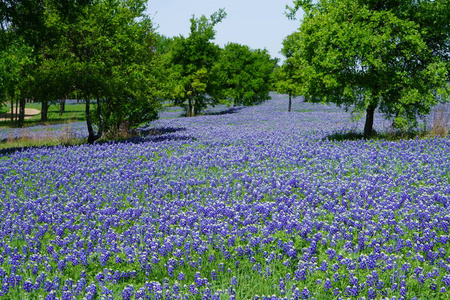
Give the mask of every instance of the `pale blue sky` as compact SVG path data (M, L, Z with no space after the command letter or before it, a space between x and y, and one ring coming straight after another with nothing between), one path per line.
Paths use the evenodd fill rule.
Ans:
M216 37L215 41L218 45L223 46L229 42L235 42L247 45L254 49L261 49L266 48L270 53L272 57L284 58L279 52L282 47L282 40L291 33L297 30L300 24L299 20L294 21L290 20L284 15L286 4L291 5L293 0L149 0L147 13L151 16L155 24L160 27L156 31L169 37L182 35L187 36L189 33L191 15L198 17L202 15L208 16L223 7L227 13L227 17L220 24L216 25Z

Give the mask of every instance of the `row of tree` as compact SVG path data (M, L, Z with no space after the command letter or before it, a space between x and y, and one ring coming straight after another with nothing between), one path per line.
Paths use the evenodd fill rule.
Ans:
M215 36L214 26L225 18L226 14L224 10L220 10L209 17L191 18L190 36L186 37L181 36L170 39L162 37L159 44L161 50L164 54L165 68L169 74L169 94L165 98L174 100L176 105L186 106L187 116L195 116L208 105L222 104L237 105L254 105L268 99L272 75L278 60L271 58L267 50L252 50L247 46L229 42L223 49L213 43Z
M192 18L189 37L167 38L158 34L149 18L145 13L147 0L48 0L44 1L28 0L5 0L0 5L1 30L0 35L0 102L10 102L10 106L20 107L17 125L23 126L25 102L31 98L42 103L41 119L46 122L48 107L51 103L69 98L86 102L86 119L90 144L106 133L117 134L122 131L129 131L143 123L156 118L163 101L171 101L186 108L186 116L195 116L208 105L222 104L239 105L253 105L268 99L271 77L277 61L271 58L266 50L253 50L246 46L232 43L221 48L214 43L215 33L214 26L227 16L222 9L208 17Z
M0 3L0 101L7 100L20 109L18 125L22 126L26 98L42 101L42 121L46 120L48 104L57 99L75 98L85 101L89 142L96 141L105 131L115 133L131 129L147 121L155 119L162 102L170 100L175 104L185 107L187 116L194 116L207 106L222 103L233 105L254 105L266 100L270 88L289 95L289 112L292 96L302 95L310 102L333 103L353 111L354 115L366 116L364 134L368 137L373 134L374 113L377 108L391 119L395 127L404 128L416 124L417 116L428 114L433 106L440 102L449 100L450 58L450 0L318 0L294 0L290 13L291 18L301 8L305 13L299 29L284 40L282 52L286 59L280 68L265 50L252 50L247 46L231 43L222 48L214 44L215 32L214 27L227 16L222 9L209 17L191 18L190 36L169 38L157 34L150 19L144 14L146 0L5 0ZM96 111L90 111L92 101ZM99 125L95 133L93 123Z

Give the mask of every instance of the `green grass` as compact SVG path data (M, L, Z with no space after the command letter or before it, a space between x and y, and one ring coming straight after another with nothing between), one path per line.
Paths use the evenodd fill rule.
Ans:
M66 139L58 137L59 138L49 138L40 140L25 138L18 139L12 140L8 140L0 143L0 149L10 149L14 152L17 149L23 149L33 147L46 147L62 145L67 145L65 146L74 145L79 145L85 143L85 139Z
M418 138L419 139L429 138L436 136L429 132L422 130L415 130L411 131L407 131L387 132L376 133L367 139L375 141L384 140L390 141L411 140ZM363 132L351 131L346 131L342 132L336 132L329 135L322 140L339 141L337 142L349 140L352 141L365 139Z
M37 125L67 124L81 121L85 121L85 106L84 102L79 104L66 104L65 111L62 115L59 115L60 106L55 104L49 106L49 108L46 122L41 122L41 114L36 115L24 120L24 127L29 127ZM42 139L21 138L17 139L9 139L0 143L0 149L12 149L12 150L20 148L37 147L64 145L77 145L87 142L83 139L76 139L68 137L55 137L50 133L46 138ZM41 103L27 103L25 108L31 108L41 110ZM0 121L0 129L4 129L11 128L10 120L3 121ZM1 113L9 112L9 106L3 106ZM91 109L94 109L94 105L91 105Z
M59 114L60 106L55 104L51 105L48 110L47 121L42 123L41 119L41 114L36 115L28 119L24 119L24 126L26 127L44 124L46 125L77 122L85 120L85 106L84 102L79 104L66 104L65 108L65 112L60 116ZM41 110L41 103L27 103L25 108L31 108ZM5 121L0 121L0 127L10 127L10 119ZM9 110L9 106L6 107L5 112ZM94 109L94 105L91 105L91 109Z

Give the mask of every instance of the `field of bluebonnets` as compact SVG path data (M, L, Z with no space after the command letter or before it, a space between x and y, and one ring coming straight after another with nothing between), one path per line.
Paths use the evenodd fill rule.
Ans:
M351 122L349 114L335 107L308 104L296 99L291 113L286 112L287 98L275 95L274 99L256 107L228 109L193 118L178 118L180 111L174 110L163 113L160 120L147 126L152 135L131 142L32 149L0 156L0 299L348 299L448 299L450 295L450 138L442 138L401 141L330 141L323 138L335 132L362 128L362 122ZM390 124L377 115L376 127L379 132Z

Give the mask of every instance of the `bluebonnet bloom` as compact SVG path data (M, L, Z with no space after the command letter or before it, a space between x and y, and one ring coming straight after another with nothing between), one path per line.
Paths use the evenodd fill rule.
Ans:
M423 284L425 282L426 278L422 273L418 275L417 279L420 284Z
M60 288L60 278L57 276L55 276L53 280L53 289L55 290L59 290Z
M359 295L359 291L358 287L354 286L347 286L345 290L345 291L346 296L357 296Z
M236 286L237 284L237 279L234 275L231 279L231 285Z
M332 266L332 270L336 272L338 270L339 270L340 267L339 264L335 263L337 264L333 264Z
M58 299L56 297L56 292L53 290L49 292L45 298L45 300L54 300Z
M280 279L279 282L279 290L281 291L285 291L285 283L283 279Z
M224 269L224 263L219 263L219 271L222 271L223 273Z
M103 273L98 273L95 277L98 282L102 282L103 281L105 277Z
M332 288L332 283L330 279L328 278L327 277L324 283L324 287L325 291L327 291Z
M195 285L196 284L190 284L189 287L189 291L192 292L190 293L194 295L199 294L199 291Z
M320 270L326 272L328 268L328 263L324 260L321 264L321 266L319 268Z
M26 292L30 293L31 292L33 288L33 284L30 279L26 279L28 280L24 281L23 288Z
M90 285L86 287L86 293L92 296L93 299L97 294L97 287L95 283L93 282L92 281Z
M212 298L212 290L211 292L210 288L206 287L204 291L203 290L202 300L211 300Z
M168 273L169 277L173 277L174 275L174 267L172 265L168 265L167 268L168 269Z
M215 270L213 269L211 272L211 277L213 281L214 279L214 281L218 279L217 276L217 274Z
M304 269L297 269L294 273L295 280L299 281L302 280L306 280L306 270Z
M181 281L185 280L185 276L183 272L180 272L178 275L178 280Z
M450 274L447 274L442 277L442 281L445 285L446 286L450 286Z
M134 287L132 285L128 285L123 289L122 294L122 299L125 300L130 300L131 298L134 294Z
M368 290L368 299L375 299L377 295L375 289L374 290L371 286Z
M336 287L333 291L333 294L335 297L339 295L340 294L340 290L337 288Z
M406 297L407 293L407 288L402 286L400 289L400 292L399 292L402 297Z
M380 290L381 289L384 287L384 282L382 280L378 280L376 284L376 288Z
M58 268L61 272L62 271L66 268L66 262L63 258L62 260L59 260L58 264Z
M161 113L161 119L150 124L148 129L159 130L162 134L140 137L139 143L121 143L30 149L0 156L0 197L2 201L0 248L0 263L7 272L0 271L0 294L8 300L16 289L39 289L50 298L62 297L114 298L101 289L106 286L121 296L117 286L142 274L149 277L156 275L164 264L171 281L180 277L186 289L165 283L152 285L151 298L162 299L169 291L181 299L192 297L185 276L179 273L192 266L198 272L211 269L207 264L219 264L219 256L228 260L215 271L237 275L236 271L252 263L252 278L275 275L282 278L286 287L289 279L304 280L314 278L310 296L322 288L348 294L372 292L378 297L386 297L392 290L413 292L408 279L399 277L406 274L430 285L436 280L444 287L450 286L450 258L445 250L449 240L447 233L450 228L447 173L450 149L447 139L404 141L355 141L331 142L326 138L336 130L362 127L337 107L300 102L295 105L302 112L286 113L283 96L273 95L274 99L256 107L246 107L233 114L200 116L192 119L175 118L173 107ZM73 274L72 269L98 270L96 264L113 267L114 263L121 264L121 271L105 269L93 279L99 292L94 292L86 282L92 278L85 275L67 284L68 276ZM216 298L225 296L200 276L196 276L194 286L199 292L198 297ZM354 280L358 268L371 273L367 280ZM400 273L378 289L380 279L386 280L386 271ZM378 113L375 119L377 130L385 127ZM140 269L133 272L125 265L134 261ZM12 240L25 239L24 245L16 247ZM46 278L37 276L42 269L47 272ZM429 271L429 265L435 265L440 271ZM301 298L301 288L291 296ZM322 284L315 279L328 277ZM304 245L299 248L293 245L299 241ZM285 266L280 275L277 265ZM13 129L14 135L25 132ZM293 266L300 259L303 264Z
M50 292L53 288L53 283L48 279L47 278L44 282L43 287L45 291Z
M203 278L202 280L200 272L196 272L194 275L194 280L197 286L197 287L201 287L203 284Z
M412 266L408 263L404 263L402 266L402 271L409 272L409 271L411 267Z
M146 291L144 287L140 288L140 289L136 291L135 296L136 299L145 299L146 295Z
M302 297L303 299L307 299L309 298L311 294L309 290L308 291L307 287L305 287L302 292Z
M107 288L108 287L103 286L102 288L101 297L102 299L113 300L114 292ZM128 288L125 293L125 296L128 296L132 291L131 292ZM124 290L125 292L125 289L128 287L125 287ZM122 296L123 298L123 293Z

